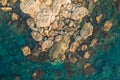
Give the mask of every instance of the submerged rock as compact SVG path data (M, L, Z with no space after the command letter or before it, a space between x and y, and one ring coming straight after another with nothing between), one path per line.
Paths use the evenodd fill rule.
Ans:
M90 76L94 74L95 74L96 70L90 63L86 63L85 65L84 63L84 75L86 76Z
M27 56L31 54L31 50L30 47L26 46L22 48L22 49L24 56Z
M69 46L70 38L70 37L71 36L68 35L64 36L62 40L60 42L56 43L56 45L52 47L55 49L52 50L51 48L50 53L53 53L52 56L53 59L60 59L60 57L62 57L65 53Z
M106 21L103 28L104 31L109 31L111 29L112 25L113 25L111 21L109 20L110 21Z

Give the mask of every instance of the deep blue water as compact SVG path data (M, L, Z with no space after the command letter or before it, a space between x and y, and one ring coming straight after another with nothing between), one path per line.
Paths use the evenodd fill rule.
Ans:
M49 62L42 63L33 61L26 58L22 53L21 48L26 45L28 45L32 48L34 48L36 42L33 40L30 33L31 31L29 28L24 25L24 21L18 22L17 21L12 23L12 25L7 25L7 24L11 19L8 13L0 11L0 80L20 80L15 77L18 76L22 80L32 80L32 76L33 72L36 68L41 70L44 71L44 74L41 79L44 80L120 80L120 13L118 13L116 9L112 6L112 3L108 0L105 1L103 0L100 1L104 1L105 6L99 5L103 9L95 12L98 13L103 12L106 16L107 17L103 19L103 23L107 20L112 19L114 23L113 22L113 26L111 29L109 33L109 37L111 38L108 38L101 36L101 34L97 36L102 40L101 44L103 45L97 47L97 53L93 56L91 60L91 64L95 67L96 71L96 72L94 75L87 77L81 74L80 75L77 67L80 67L77 65L73 65L71 64L72 69L74 72L71 76L67 77L67 73L68 74L65 69L65 64L63 63L58 63L55 65L54 65ZM100 25L94 27L98 27L102 28L102 24L103 26L102 22ZM57 77L56 73L60 73L61 74L60 77ZM107 46L107 50L106 48Z

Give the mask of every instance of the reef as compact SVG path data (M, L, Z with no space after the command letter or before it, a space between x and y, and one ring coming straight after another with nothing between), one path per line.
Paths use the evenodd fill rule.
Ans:
M117 28L120 26L119 22L120 10L119 0L0 0L0 52L0 58L1 62L0 71L0 79L5 80L13 80L13 76L15 80L91 80L111 80L111 77L115 80L119 80L119 67L116 66L120 64L116 63L111 62L116 59L111 56L120 51L116 51L119 41L116 42L116 39L119 38L119 32L120 28ZM5 65L6 73L3 69L4 69L3 65ZM3 52L7 56L3 57ZM117 68L111 70L110 69L115 67ZM115 50L111 47L115 47L116 52ZM120 61L119 59L117 59L118 63ZM8 71L8 65L10 68ZM118 77L112 77L116 75ZM5 58L7 61L4 62ZM108 65L113 64L115 65ZM13 72L10 74L8 73Z

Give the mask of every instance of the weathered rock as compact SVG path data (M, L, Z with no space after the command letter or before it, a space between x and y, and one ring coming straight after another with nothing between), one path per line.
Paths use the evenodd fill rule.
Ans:
M1 6L6 6L8 2L8 0L1 0L0 3L3 5Z
M37 80L41 79L44 74L44 71L37 69L35 69L32 75L33 80Z
M85 23L80 31L81 36L84 40L85 39L92 35L93 31L93 27L91 23Z
M18 20L19 16L15 13L12 13L11 18L12 16L12 20Z
M35 23L33 18L29 18L28 20L27 18L27 24L31 30L36 31L38 31L37 27L36 29L35 27Z
M49 40L47 40L43 42L42 47L42 51L44 51L48 49L53 45L53 41Z
M81 48L82 51L86 51L88 48L86 44L84 45L82 45Z
M93 39L91 42L90 47L94 47L98 40L99 39Z
M96 70L95 69L90 63L86 63L84 66L84 75L86 76L90 76L94 74L95 74Z
M55 37L55 41L58 42L62 40L63 36L59 35Z
M25 0L21 2L20 7L23 12L29 15L35 20L36 26L38 28L42 27L46 27L50 25L50 23L51 23L55 20L55 16L59 13L60 9L60 6L61 8L62 4L66 4L66 0L52 0L54 1L50 0L47 0L43 2L42 2L38 0L34 1L35 0ZM50 5L52 6L49 6Z
M12 11L12 7L1 7L0 9L4 11Z
M31 51L29 47L27 46L23 47L22 49L24 56L27 56L31 54Z
M53 46L53 49L50 50L50 53L53 53L52 56L53 59L60 59L60 57L64 55L66 50L68 49L70 40L70 36L69 35L65 35L61 41L55 44L57 45Z
M75 52L78 46L79 46L79 42L77 41L76 41L72 43L70 47L70 52Z
M43 37L39 32L33 31L32 30L31 36L32 34L32 38L36 41L40 41L44 38Z
M91 55L90 52L87 51L86 53L85 51L84 58L89 59Z
M72 12L71 17L72 19L77 20L82 20L82 18L83 18L90 12L86 9L88 8L82 7L79 7L75 8L76 9Z
M96 19L97 23L101 23L100 22L103 16L102 14L101 14L97 16Z
M110 21L106 21L103 28L104 31L109 31L111 29L112 25L113 25L111 21L109 20Z
M71 58L70 57L70 62L72 62L74 64L79 60L75 57Z

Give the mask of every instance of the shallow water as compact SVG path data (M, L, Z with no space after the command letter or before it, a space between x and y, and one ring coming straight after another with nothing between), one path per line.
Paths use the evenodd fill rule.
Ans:
M12 25L7 25L8 23L11 19L8 13L0 11L0 80L32 80L32 75L35 69L38 69L42 71L44 73L41 73L41 80L120 80L120 46L119 48L120 42L120 13L118 13L117 9L113 6L111 1L107 0L100 0L99 4L96 4L101 7L99 10L97 10L95 9L92 14L93 18L96 14L103 13L107 16L102 20L102 22L100 25L94 24L96 28L102 28L103 24L106 20L112 19L114 23L113 22L113 26L107 36L104 36L104 35L100 33L96 36L100 39L101 43L95 50L97 51L95 55L91 58L90 63L95 67L96 71L97 72L93 75L86 77L84 75L80 74L79 65L81 64L72 65L74 64L67 64L58 62L58 64L56 61L55 65L47 61L43 63L30 60L24 56L21 50L22 47L26 45L28 45L32 48L34 48L36 42L33 40L30 33L32 31L23 23L25 22L24 19L20 22L17 21L12 23ZM68 70L65 68L69 68Z

